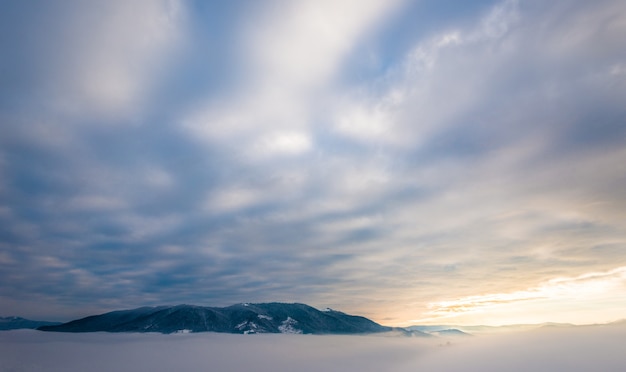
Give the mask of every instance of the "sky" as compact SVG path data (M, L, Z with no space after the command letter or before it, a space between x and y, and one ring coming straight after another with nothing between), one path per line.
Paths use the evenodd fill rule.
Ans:
M54 1L3 1L0 8L0 314L62 321L118 309L180 303L221 307L240 302L300 302L366 316L385 325L437 324L602 323L624 318L626 297L626 6L622 0L490 1L431 0L103 1L58 0Z

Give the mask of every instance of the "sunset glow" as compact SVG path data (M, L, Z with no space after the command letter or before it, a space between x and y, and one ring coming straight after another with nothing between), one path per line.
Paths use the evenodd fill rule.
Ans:
M626 302L626 267L620 267L610 271L588 273L572 278L556 278L529 289L515 292L469 296L455 300L428 304L430 318L411 320L417 323L461 323L476 322L495 325L538 322L539 316L560 312L553 320L565 323L590 324L604 323L624 319L620 309ZM597 305L610 303L614 305L606 309L599 309ZM616 311L609 310L617 304ZM592 307L585 311L578 310ZM570 313L577 313L574 317ZM503 319L508 319L503 323Z

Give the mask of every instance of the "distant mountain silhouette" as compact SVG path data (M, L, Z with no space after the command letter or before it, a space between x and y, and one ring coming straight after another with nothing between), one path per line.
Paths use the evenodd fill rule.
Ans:
M461 331L457 329L446 329L444 330L434 331L430 333L439 336L451 336L455 337L462 336L472 336L471 334Z
M462 325L417 325L406 327L407 330L424 332L433 335L444 336L463 335L460 333L471 335L499 333L531 330L546 327L574 327L574 325L565 323L549 323L531 324L515 324L495 326L477 325L466 326Z
M13 316L14 317L0 317L0 330L26 329L35 329L41 326L55 325L62 324L59 322L53 322L45 321L31 320Z
M390 331L394 329L380 325L366 318L328 309L321 311L304 304L271 303L251 304L244 303L222 308L188 305L145 307L129 310L115 311L99 315L95 315L58 325L48 325L37 328L43 331L72 332L153 332L168 333L185 332L262 333L344 334L374 333Z

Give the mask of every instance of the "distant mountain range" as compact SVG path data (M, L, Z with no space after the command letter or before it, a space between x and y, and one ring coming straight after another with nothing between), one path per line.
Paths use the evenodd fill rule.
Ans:
M418 325L406 327L407 330L419 331L434 335L443 336L477 335L482 334L502 333L509 332L528 331L539 328L548 327L571 327L575 325L564 323L559 323L547 322L549 323L531 324L516 324L497 326L473 325L474 326L454 325Z
M0 317L0 330L24 329L24 328L58 332L148 332L171 333L212 332L247 334L258 333L346 334L388 333L392 335L411 337L424 337L439 336L446 337L469 336L476 334L529 330L541 327L561 327L573 325L554 323L506 325L502 326L420 325L403 328L383 326L365 317L351 315L330 309L318 310L308 305L296 303L263 303L257 304L243 303L225 307L209 307L189 305L143 307L130 310L115 311L71 321L66 323L30 320L18 317ZM626 321L620 321L613 324L626 324Z
M84 318L57 325L45 325L37 328L42 331L71 332L156 332L165 333L214 332L247 334L254 333L292 333L315 334L357 334L387 332L395 328L382 326L364 317L349 315L342 312L329 309L321 311L304 304L270 303L252 304L244 303L221 308L187 305L148 307L142 307L137 309L116 311Z
M35 329L41 326L55 325L62 324L59 322L54 322L31 320L22 318L13 316L14 317L0 317L0 330L26 329Z

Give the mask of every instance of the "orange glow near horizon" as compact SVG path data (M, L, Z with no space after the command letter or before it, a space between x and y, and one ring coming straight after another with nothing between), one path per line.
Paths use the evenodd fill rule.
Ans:
M428 303L429 310L422 318L410 320L410 324L449 324L472 325L478 324L495 325L553 322L561 323L584 324L605 323L623 319L626 306L626 267L619 267L608 271L587 273L574 277L563 277L551 279L537 286L522 290L505 293L497 293L469 296L453 300Z

